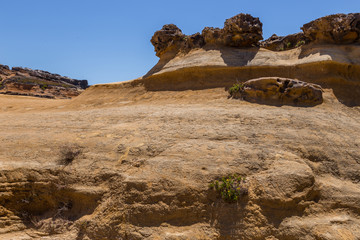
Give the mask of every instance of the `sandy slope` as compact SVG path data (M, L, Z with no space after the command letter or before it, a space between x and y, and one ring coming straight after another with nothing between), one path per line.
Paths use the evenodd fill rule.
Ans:
M324 103L312 108L302 108L286 106L278 107L254 104L227 98L224 88L178 91L147 91L144 86L132 86L132 82L123 84L100 85L91 88L74 100L53 100L18 97L0 96L2 103L0 117L2 128L0 158L1 162L0 183L0 204L0 232L3 239L96 239L304 239L359 239L360 233L357 227L360 223L360 157L359 152L360 112L358 107L351 108L339 103L330 89L324 92ZM220 199L214 191L208 189L208 184L216 178L234 173L248 177L249 194L236 204L229 204ZM82 154L67 166L61 166L57 163L60 150L65 143L76 143L82 147Z

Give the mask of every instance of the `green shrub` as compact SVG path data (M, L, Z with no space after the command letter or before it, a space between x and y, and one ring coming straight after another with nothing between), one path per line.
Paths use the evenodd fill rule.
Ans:
M211 183L210 182L209 188L214 190L218 192L220 194L221 198L227 202L234 202L238 201L240 197L247 194L248 192L247 188L244 186L245 182L245 178L243 178L234 174L235 175L230 175L226 177L222 177L221 180L216 180Z
M231 87L230 87L228 91L231 96L238 92L242 89L244 88L244 84L242 83L236 83Z
M296 48L301 46L305 44L305 42L306 41L302 40L298 42L297 43L295 47L296 47Z
M286 45L287 49L291 48L291 42L288 42Z

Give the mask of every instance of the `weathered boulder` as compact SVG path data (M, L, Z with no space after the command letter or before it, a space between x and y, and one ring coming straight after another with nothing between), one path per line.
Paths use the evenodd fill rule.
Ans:
M322 95L322 88L318 85L304 82L292 79L272 77L265 77L263 78L253 79L246 82L238 88L238 91L232 91L232 98L240 98L246 101L272 105L285 105L308 106L312 106L316 105L321 104L323 100Z
M360 13L352 13L348 14L336 14L323 17L310 22L304 25L301 29L303 30L305 37L309 38L312 42L321 43L349 44L352 43L359 42L360 38Z
M171 52L176 53L180 51L188 51L192 49L203 47L206 44L210 44L220 46L243 47L259 46L259 42L262 38L262 24L258 18L255 18L248 14L239 14L225 21L223 30L219 28L205 27L202 32L187 36L175 25L173 24L164 25L162 29L156 32L151 39L151 42L155 48L156 56L160 57L167 52Z
M185 37L185 47L189 49L198 48L200 48L205 45L204 37L199 33L195 33L195 34L188 36Z
M206 44L222 44L223 42L222 37L223 33L223 29L210 27L205 27L202 31L202 35Z
M258 45L258 42L263 39L262 34L262 24L258 18L253 17L249 14L242 14L242 13L226 20L224 25L223 32L223 37L225 45L235 47L250 47L254 45Z
M176 25L172 24L168 24L163 26L161 30L155 32L155 33L151 39L151 42L155 48L156 56L160 57L163 54L167 51L171 49L175 49L176 50L180 49L183 45L186 39L184 34L182 32Z
M302 32L298 33L285 36L278 36L274 34L269 38L261 42L260 45L261 47L274 51L280 51L287 50L299 47L303 45L308 41L307 39Z

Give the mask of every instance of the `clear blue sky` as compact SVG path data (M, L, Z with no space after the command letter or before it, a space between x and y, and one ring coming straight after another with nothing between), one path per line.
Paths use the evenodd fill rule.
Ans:
M0 0L1 5L0 64L5 64L11 66L21 66L45 70L78 79L88 79L90 84L114 82L133 79L143 75L158 61L150 42L151 36L165 24L174 23L186 34L201 32L205 26L222 27L225 20L239 13L248 13L259 18L263 23L263 35L265 39L273 34L284 35L299 32L302 25L319 17L335 13L360 12L360 0L351 0L273 1L241 1L237 0L221 1L184 0L180 1L160 0L127 1L115 0Z

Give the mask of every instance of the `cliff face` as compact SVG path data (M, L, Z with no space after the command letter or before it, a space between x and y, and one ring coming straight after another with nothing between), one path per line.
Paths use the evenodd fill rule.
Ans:
M34 70L27 68L14 67L11 69L5 65L0 65L0 94L32 96L46 98L69 98L77 96L85 89L89 86L87 80L77 80L40 70Z
M8 239L245 239L277 240L307 239L311 240L360 239L360 137L360 97L359 92L360 66L358 38L342 44L318 42L308 38L303 45L288 50L272 51L258 46L260 26L257 19L244 14L228 22L232 27L221 29L204 29L203 33L185 37L175 25L167 25L154 37L160 61L145 77L126 82L91 86L79 96L71 100L52 100L1 95L0 120L2 127L0 157L0 239ZM236 26L246 29L244 41L248 47L230 46L223 39L230 39L241 46L239 32ZM227 88L235 83L241 91L240 98L248 101L228 98ZM305 107L288 105L299 97L316 104ZM347 29L352 35L357 24ZM280 101L281 105L271 105L272 101Z
M262 77L278 77L291 78L318 84L325 88L332 88L339 101L349 106L358 106L360 102L360 40L359 14L337 14L318 19L302 26L304 32L284 37L274 37L263 42L258 42L261 38L261 22L256 18L251 18L252 22L243 20L246 15L241 14L232 18L231 22L237 26L247 26L240 29L251 29L234 35L232 39L236 38L243 42L243 47L234 47L219 40L230 34L228 24L229 20L225 21L224 29L205 28L202 35L205 40L203 45L191 48L181 48L176 40L162 41L167 47L162 50L158 64L143 77L143 82L149 90L172 90L203 89L215 87L230 87L237 81L243 82L250 79ZM256 33L258 37L253 37L251 44L247 40ZM156 42L152 42L156 48Z

